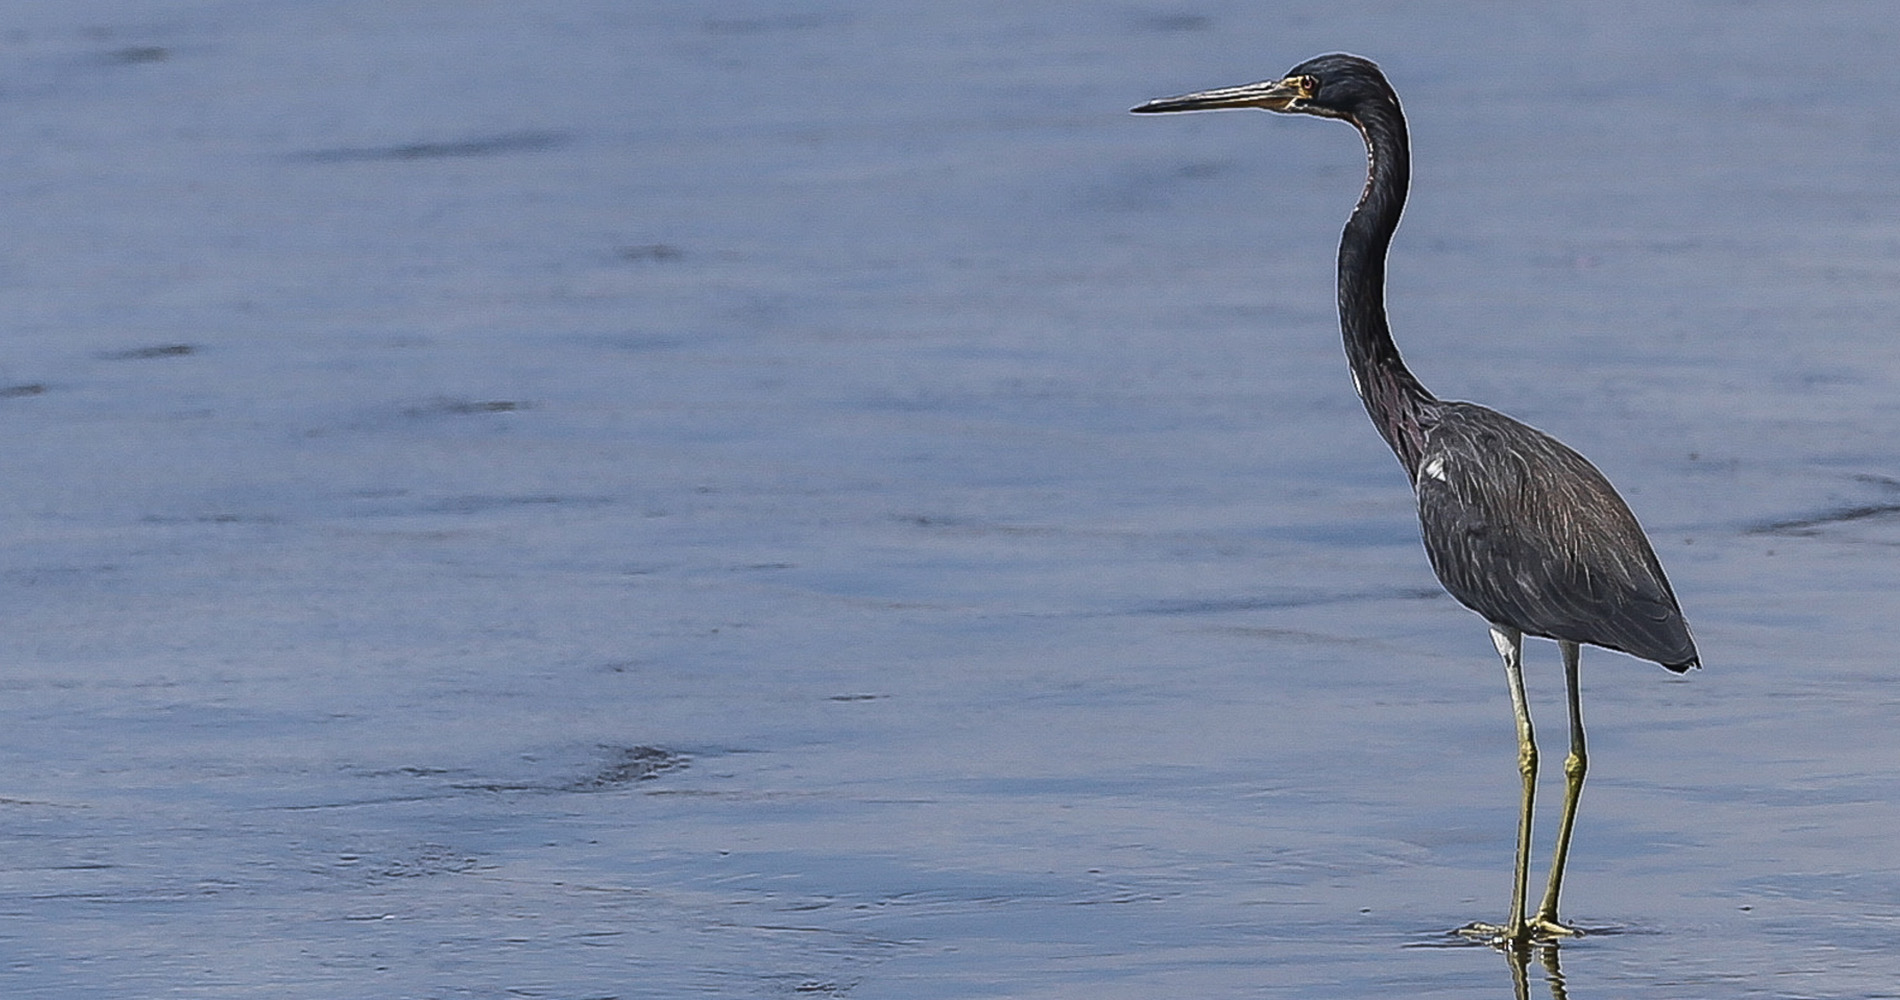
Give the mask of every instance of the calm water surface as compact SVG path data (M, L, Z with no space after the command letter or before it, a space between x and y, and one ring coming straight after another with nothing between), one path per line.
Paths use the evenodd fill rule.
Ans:
M1900 453L1900 29L1884 4L1328 5L1324 13L1224 2L1145 4L84 2L23 4L0 30L0 423L0 657L0 989L12 997L380 997L1871 997L1900 995L1900 671ZM1592 759L1565 912L1593 933L1524 970L1444 932L1504 913L1517 803L1510 711L1483 624L1440 593L1418 548L1406 483L1349 391L1332 312L1333 241L1363 177L1358 138L1338 124L1240 113L1139 120L1124 109L1157 95L1261 79L1335 48L1379 58L1405 97L1415 133L1415 192L1391 273L1395 325L1416 371L1443 396L1480 399L1554 432L1599 461L1647 523L1697 629L1708 669L1683 679L1603 650L1585 654ZM1532 644L1532 693L1553 762L1563 724L1555 649Z

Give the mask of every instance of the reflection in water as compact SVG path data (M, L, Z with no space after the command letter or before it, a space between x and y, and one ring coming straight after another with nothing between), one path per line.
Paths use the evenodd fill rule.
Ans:
M1514 1000L1528 1000L1531 996L1531 964L1534 956L1542 968L1551 1000L1568 1000L1567 984L1560 966L1559 953L1563 944L1556 940L1543 939L1514 945L1504 938L1482 939L1466 934L1464 927L1406 946L1428 948L1470 948L1483 946L1502 954L1506 959L1511 974ZM1605 928L1602 932L1619 933L1616 928ZM1593 934L1600 932L1594 929L1587 932Z
M1534 956L1542 968L1551 1000L1568 1000L1567 984L1560 966L1559 952L1562 946L1558 941L1543 940L1514 945L1501 938L1482 942L1466 934L1462 928L1409 946L1430 948L1453 947L1471 947L1481 944L1503 955L1510 970L1515 1000L1528 1000L1531 996L1531 964Z
M1537 955L1543 968L1552 1000L1568 1000L1565 982L1559 963L1559 945L1552 944L1513 946L1500 949L1505 955L1510 966L1513 983L1513 994L1516 1000L1530 1000L1529 967L1533 952Z

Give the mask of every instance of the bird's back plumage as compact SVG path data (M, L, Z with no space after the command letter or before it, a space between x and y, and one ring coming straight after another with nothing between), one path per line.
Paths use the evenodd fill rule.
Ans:
M1639 523L1602 473L1581 455L1545 433L1481 405L1443 402L1414 472L1422 535L1433 569L1454 598L1491 621L1529 634L1617 649L1681 672L1699 664L1697 651L1674 594Z

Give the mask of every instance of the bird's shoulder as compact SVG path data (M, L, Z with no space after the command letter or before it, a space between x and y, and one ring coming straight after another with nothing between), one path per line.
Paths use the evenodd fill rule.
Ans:
M1608 479L1587 459L1552 436L1494 410L1472 403L1448 404L1428 434L1413 481L1428 546L1444 553L1476 547L1516 562L1536 551L1537 557L1616 576L1645 575L1655 561L1639 523Z
M1415 486L1423 489L1439 483L1460 495L1475 497L1493 494L1504 497L1549 489L1611 490L1604 475L1580 454L1547 433L1488 407L1466 402L1444 402L1425 434L1420 460L1414 474Z

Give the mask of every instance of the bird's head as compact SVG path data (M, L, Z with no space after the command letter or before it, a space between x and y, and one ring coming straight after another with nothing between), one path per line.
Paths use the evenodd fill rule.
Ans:
M1132 109L1135 113L1157 113L1238 108L1259 108L1275 112L1307 114L1356 121L1365 108L1382 103L1397 108L1397 96L1376 64L1361 57L1345 54L1329 54L1310 59L1293 68L1281 79L1198 92L1154 100Z

